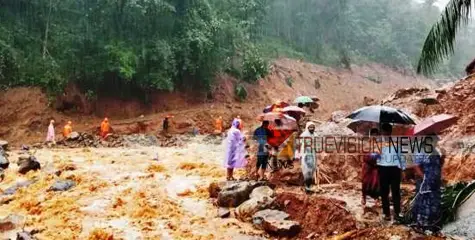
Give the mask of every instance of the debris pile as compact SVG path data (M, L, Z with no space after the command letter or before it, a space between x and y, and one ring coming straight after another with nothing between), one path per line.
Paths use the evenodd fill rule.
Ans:
M298 234L298 239L324 239L329 236L350 231L356 229L356 220L349 211L345 208L346 203L338 200L319 197L310 197L302 193L288 192L282 192L284 193L277 194L276 201L280 208L289 214L290 218L301 223L302 227L302 231Z
M218 216L224 218L230 215L228 207L236 207L234 211L234 216L238 219L244 222L252 222L256 229L261 229L274 236L285 237L291 237L297 235L301 228L299 222L291 220L289 214L279 210L273 209L276 207L275 200L274 186L268 182L246 181L240 182L222 182L209 184L209 193L212 198L217 197L217 204L220 208L218 210Z

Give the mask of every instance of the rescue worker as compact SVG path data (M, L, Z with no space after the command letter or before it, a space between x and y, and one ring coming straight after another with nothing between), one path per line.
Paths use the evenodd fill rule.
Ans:
M109 122L107 116L102 122L100 128L100 135L104 140L106 137L110 132L110 127Z
M64 125L63 134L64 138L69 138L71 133L72 133L72 122L70 121L69 120L65 126Z
M220 116L216 119L215 124L215 132L218 134L222 134L223 130L223 120L221 116Z

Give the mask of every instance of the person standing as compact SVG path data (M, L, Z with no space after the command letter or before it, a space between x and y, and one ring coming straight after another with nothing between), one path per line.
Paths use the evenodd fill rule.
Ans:
M164 119L162 125L162 129L164 134L168 134L169 126L169 120L171 117L171 115L167 115Z
M104 139L105 139L107 135L108 135L110 131L110 127L109 122L107 116L102 122L100 128L100 136Z
M267 180L265 176L265 172L267 167L269 156L269 152L267 142L268 138L271 136L271 132L268 127L269 127L269 121L263 121L261 126L259 127L255 130L253 135L253 139L257 141L258 145L257 153L256 170L257 173L259 177L258 180Z
M224 166L227 170L227 181L237 180L233 176L234 168L243 168L247 163L246 159L245 142L245 138L241 131L240 126L240 122L238 119L234 119L231 127L228 131L226 142L227 143L226 148L226 153L225 157Z
M70 121L69 120L65 126L64 125L63 133L63 137L65 138L69 138L71 133L72 133L73 129L72 131L72 122Z
M221 116L219 116L215 121L215 130L216 134L217 134L221 135L223 131L223 120Z
M416 182L416 194L412 211L412 216L415 223L415 228L420 231L423 232L427 230L434 232L440 231L441 227L440 219L441 215L441 201L442 195L441 191L442 181L442 168L444 161L442 154L436 149L437 143L439 139L436 134L429 134L423 142L421 148L426 150L416 154L414 163L415 164L409 167L415 169L416 175L418 178ZM426 147L426 144L430 144L431 146Z
M52 142L53 144L57 143L55 141L55 135L54 124L54 120L51 120L49 125L48 128L47 133L46 142Z
M296 154L300 158L302 171L304 177L305 193L311 193L311 186L315 181L314 177L317 169L317 154L315 143L316 139L315 130L315 123L311 122L307 122L305 129L306 129L300 136L300 145Z
M384 123L381 127L383 138L383 146L381 149L381 158L379 158L377 162L380 185L380 191L382 203L382 207L385 221L391 221L389 193L391 191L394 213L394 219L398 221L402 218L401 214L401 204L400 187L402 175L402 170L405 170L406 166L405 157L401 155L401 150L397 143L398 143L397 139L390 139L392 134L392 126L388 123Z
M380 190L377 160L381 156L376 151L376 147L377 141L376 137L379 135L379 131L376 129L371 129L370 134L370 148L373 152L363 155L362 179L362 198L361 203L364 207L366 204L366 200L367 196L369 196L376 200L379 199Z

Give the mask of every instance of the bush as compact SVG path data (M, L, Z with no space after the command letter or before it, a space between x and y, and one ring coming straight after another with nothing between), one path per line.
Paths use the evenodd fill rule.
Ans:
M287 77L286 80L287 85L290 87L292 87L294 81L292 77Z
M259 79L266 76L268 74L269 70L268 62L253 48L250 48L245 54L243 59L242 72L243 80L247 81L248 82L255 82Z
M240 101L244 101L247 97L247 91L243 85L241 84L237 84L235 87L235 94L239 100Z

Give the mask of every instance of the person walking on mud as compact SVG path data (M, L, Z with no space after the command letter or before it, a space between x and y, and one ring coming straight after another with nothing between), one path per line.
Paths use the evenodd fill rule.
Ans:
M306 130L300 135L300 145L296 154L300 158L302 171L304 178L304 187L307 194L312 192L311 187L315 181L314 177L317 170L317 153L314 142L316 137L315 132L315 123L311 122L307 122L306 126Z
M224 162L224 166L227 170L227 180L230 181L237 180L233 176L234 168L241 168L245 167L247 163L246 158L245 142L245 138L241 131L241 124L238 119L234 119L231 127L228 131L226 142L226 153Z
M268 127L269 127L269 121L263 121L261 126L259 127L255 130L253 135L253 139L257 141L258 145L257 153L256 168L256 172L258 175L258 179L259 181L266 180L265 173L268 164L269 154L267 142L267 139L272 136L270 135L272 134Z
M49 125L48 128L47 133L46 142L52 142L53 144L57 143L55 141L55 133L54 124L54 120L51 120Z
M380 190L383 213L384 215L383 220L387 221L391 221L389 193L391 191L394 213L394 218L397 222L402 218L401 214L401 202L400 187L402 175L402 171L406 169L406 164L405 157L401 155L401 151L400 146L397 145L397 138L392 141L396 143L396 146L389 141L392 134L392 126L388 123L383 123L381 127L383 138L383 146L381 149L381 157L377 161L380 186Z

